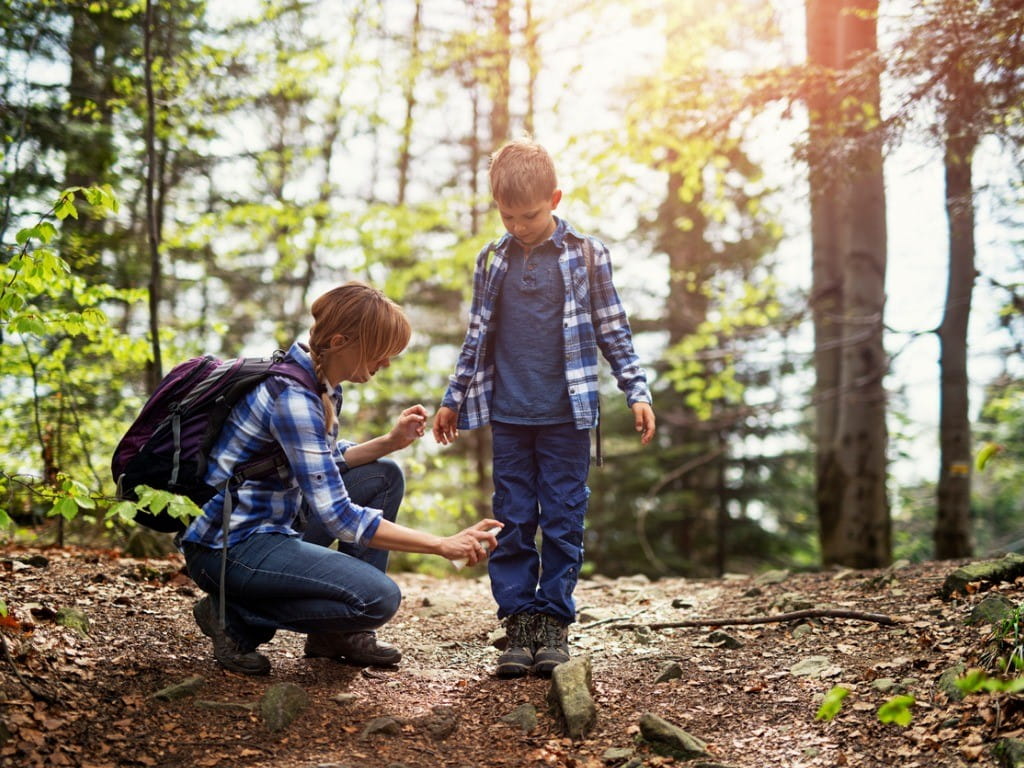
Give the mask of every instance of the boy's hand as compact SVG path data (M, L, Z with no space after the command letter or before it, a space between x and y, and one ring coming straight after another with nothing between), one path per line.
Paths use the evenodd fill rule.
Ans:
M650 404L643 402L638 402L633 404L631 409L634 415L636 431L641 433L641 443L646 446L655 435L655 415Z
M443 445L447 445L455 441L458 437L457 420L457 412L450 408L443 406L436 413L432 430L436 442Z

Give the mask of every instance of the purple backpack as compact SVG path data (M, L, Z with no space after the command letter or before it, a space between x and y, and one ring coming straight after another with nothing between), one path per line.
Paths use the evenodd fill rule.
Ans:
M218 490L205 482L209 454L232 407L268 376L285 376L299 382L315 392L320 388L310 372L298 363L284 360L284 351L277 350L271 358L240 358L222 361L210 355L190 359L173 368L161 382L119 443L113 455L111 467L119 498L137 501L136 486L144 485L186 496L202 507ZM269 476L287 470L287 459L276 445L272 451L236 467L229 483ZM157 531L176 532L184 530L184 523L166 512L155 514L139 511L135 521Z

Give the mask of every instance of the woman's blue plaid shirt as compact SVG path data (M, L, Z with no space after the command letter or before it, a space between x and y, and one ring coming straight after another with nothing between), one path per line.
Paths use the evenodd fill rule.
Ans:
M292 379L274 376L260 384L233 408L211 452L211 463L205 481L215 488L226 481L237 465L264 454L276 443L284 450L291 470L283 477L244 481L234 489L229 547L256 533L275 532L298 537L294 524L302 506L306 506L305 514L318 516L340 541L366 544L376 531L382 516L381 510L357 505L351 502L340 472L345 468L344 452L353 443L337 440L337 425L328 435L322 401L319 395ZM223 494L219 493L203 506L204 514L193 522L183 536L184 540L215 548L221 548L221 515L224 504ZM309 352L296 342L288 351L287 358L298 362L312 372L313 366ZM341 412L342 389L339 385L331 394L337 414Z

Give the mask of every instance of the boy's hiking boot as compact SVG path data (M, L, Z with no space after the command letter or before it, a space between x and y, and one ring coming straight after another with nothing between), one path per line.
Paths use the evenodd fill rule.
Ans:
M216 605L210 596L205 596L193 605L193 615L201 631L213 640L215 658L226 670L247 675L263 675L269 673L271 666L268 659L254 650L247 650L234 640L220 624Z
M360 666L393 666L398 664L402 657L400 650L393 645L378 640L375 631L356 631L354 632L317 632L308 635L305 644L305 656L330 658Z
M537 650L534 656L533 673L544 676L550 676L555 667L570 660L568 648L568 626L559 619L548 615L540 614L536 616L535 634Z
M507 643L506 650L499 656L495 673L499 678L512 678L521 677L527 674L534 662L534 634L533 630L534 618L532 614L521 613L508 616L505 620Z

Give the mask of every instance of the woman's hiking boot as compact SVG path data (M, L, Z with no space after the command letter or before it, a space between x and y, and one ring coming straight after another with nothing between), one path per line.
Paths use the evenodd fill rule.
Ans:
M214 648L214 657L221 666L230 671L247 675L264 675L270 672L271 666L268 658L252 649L246 649L233 639L221 625L218 616L218 611L214 601L210 596L205 596L193 605L193 615L199 627L204 634L212 639Z
M534 620L534 614L519 613L508 616L505 620L507 646L504 652L499 656L495 673L499 678L512 678L521 677L527 674L534 662L534 634L533 630Z
M543 676L550 676L556 666L569 661L570 657L568 649L568 624L564 623L559 619L549 615L537 614L535 625L535 641L537 649L532 668L534 673Z
M360 666L395 666L401 661L402 655L399 649L393 645L378 640L375 631L338 632L309 633L305 643L305 656L330 658Z

